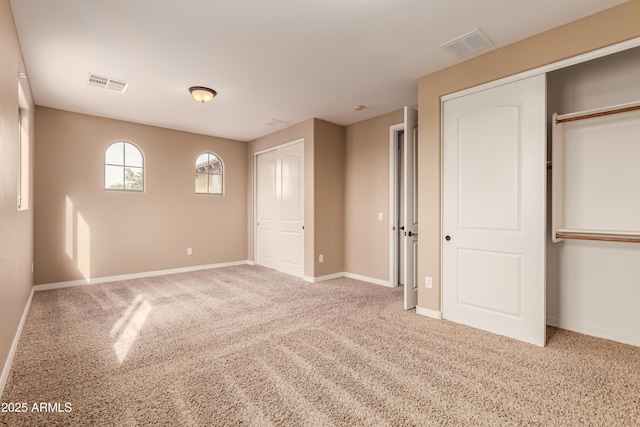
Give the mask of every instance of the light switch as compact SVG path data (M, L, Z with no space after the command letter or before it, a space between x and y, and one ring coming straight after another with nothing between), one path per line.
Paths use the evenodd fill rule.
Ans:
M382 212L378 212L378 221L383 221L383 214Z
M432 288L432 277L427 277L429 276L425 277L425 287L428 288Z

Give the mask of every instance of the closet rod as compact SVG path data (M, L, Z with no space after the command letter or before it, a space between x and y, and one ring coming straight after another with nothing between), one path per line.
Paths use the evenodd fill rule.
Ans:
M640 110L640 105L634 105L632 106L624 107L610 110L597 112L576 116L556 119L556 124L592 118L610 115L639 110Z
M615 242L636 243L640 243L640 238L616 237L592 236L572 235L570 234L556 233L556 238L559 239L587 240L604 241Z

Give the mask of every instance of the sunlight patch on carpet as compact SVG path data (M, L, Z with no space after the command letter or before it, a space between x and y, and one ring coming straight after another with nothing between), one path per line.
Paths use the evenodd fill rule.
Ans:
M137 338L141 329L145 322L152 308L150 304L139 295L138 295L128 308L120 319L115 323L110 332L111 337L119 336L113 348L120 363L122 364L128 355L133 344Z

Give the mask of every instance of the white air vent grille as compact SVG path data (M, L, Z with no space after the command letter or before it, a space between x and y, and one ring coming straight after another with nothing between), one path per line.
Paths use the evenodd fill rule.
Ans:
M264 123L265 125L277 127L288 125L290 124L290 123L276 119L271 119L271 120Z
M94 86L100 87L114 92L123 93L128 89L129 83L89 73L88 75L87 84Z
M493 45L493 42L479 29L477 29L441 45L440 47L445 50L453 56L457 58L461 58L483 50Z

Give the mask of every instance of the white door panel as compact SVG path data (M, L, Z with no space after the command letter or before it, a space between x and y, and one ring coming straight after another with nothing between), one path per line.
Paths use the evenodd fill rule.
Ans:
M520 300L522 292L521 262L522 258L521 254L505 253L485 250L465 249L458 249L458 303L469 307L487 310L499 315L522 317ZM484 283L484 286L477 286L478 282Z
M293 153L282 157L281 162L282 190L282 219L288 221L301 221L301 207L300 202L302 194L301 181L301 154Z
M540 345L545 343L545 233L546 173L545 76L541 75L447 101L443 105L443 221L442 260L443 316L447 319Z
M519 192L520 140L518 136L518 106L511 105L471 111L459 118L458 160L459 168L459 219L461 228L517 229L519 222ZM492 136L481 144L477 144L477 137L486 133L488 130ZM496 164L498 158L500 163Z

